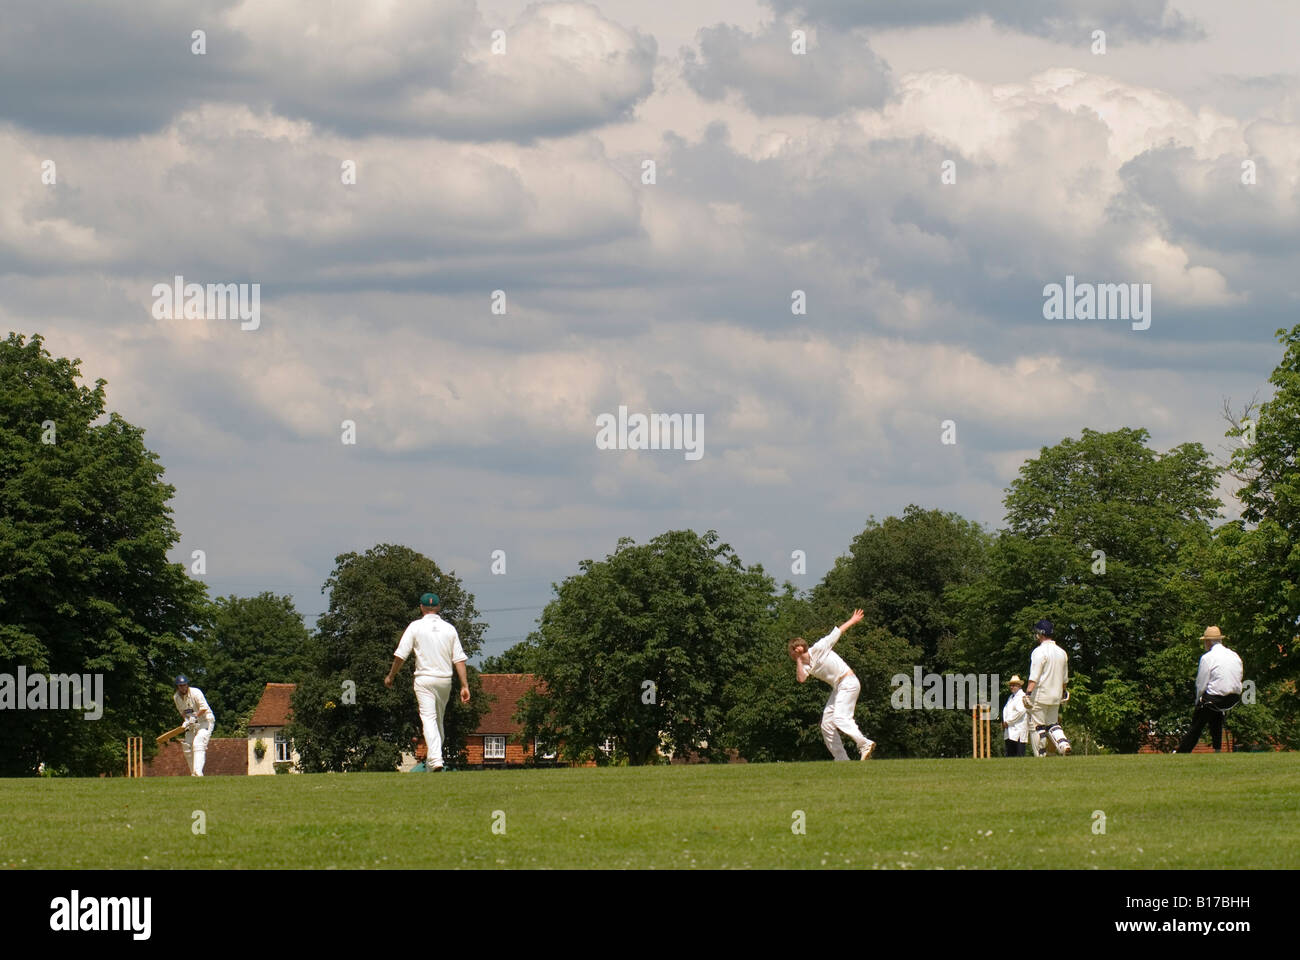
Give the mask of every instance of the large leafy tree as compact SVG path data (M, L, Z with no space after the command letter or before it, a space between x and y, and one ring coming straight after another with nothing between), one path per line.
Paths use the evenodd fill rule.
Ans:
M203 662L200 678L196 678L218 718L218 735L227 736L240 729L256 706L268 682L285 683L298 682L307 669L309 633L291 597L265 592L253 597L221 597L214 602L208 626L197 635L196 643Z
M381 544L361 554L352 552L337 556L335 568L321 591L330 591L329 610L319 619L317 631L308 646L308 668L293 697L293 720L288 729L305 771L394 770L420 726L413 686L413 665L408 661L391 690L381 683L402 634L410 622L420 618L419 597L427 591L439 594L442 617L456 627L467 658L478 652L484 629L472 595L465 591L455 573L444 573L434 561L405 546ZM477 671L469 670L472 698L470 705L460 704L458 691L453 693L445 717L444 757L454 762L465 753L465 741L489 707L480 691Z
M143 735L148 742L175 719L170 676L195 664L188 638L203 614L205 588L165 555L179 540L169 505L175 489L162 481L163 468L144 444L143 431L106 409L105 380L97 380L93 388L80 384L80 361L51 357L40 337L11 334L0 345L0 673L89 674L103 674L103 717L87 722L80 711L4 711L0 716L0 775L33 775L41 763L79 775L121 771L126 736Z
M889 516L882 523L870 518L865 529L855 537L848 555L840 558L816 591L826 601L851 608L861 606L867 614L867 623L881 626L893 635L920 647L925 663L939 669L952 663L957 616L946 590L973 582L981 575L992 539L981 526L956 514L908 505L902 517Z
M567 758L594 754L607 738L615 738L619 753L633 764L653 763L660 748L717 760L725 759L725 717L736 700L735 680L758 650L769 616L774 583L757 567L745 568L734 551L711 531L702 536L690 531L672 531L639 545L624 537L603 561L583 560L580 572L556 587L556 597L544 610L531 655L532 668L546 683L546 692L526 695L521 706L527 735L562 744Z
M1274 391L1272 398L1253 409L1228 432L1240 442L1231 459L1230 469L1242 485L1237 492L1242 518L1218 528L1207 562L1209 591L1231 645L1242 656L1247 676L1255 681L1260 705L1272 708L1282 725L1281 733L1292 746L1300 746L1300 702L1296 685L1300 677L1300 327L1277 331L1285 354L1269 379ZM1245 705L1234 711L1233 720L1240 724Z
M1057 623L1057 641L1068 651L1079 689L1106 695L1093 705L1104 710L1112 747L1135 748L1140 727L1187 708L1187 700L1168 687L1168 662L1158 658L1169 646L1186 645L1205 625L1204 589L1194 560L1208 546L1211 522L1221 505L1214 494L1219 472L1200 443L1185 443L1162 455L1148 447L1146 430L1125 428L1108 433L1084 430L1079 440L1068 438L1023 465L1006 498L1007 523L989 555L987 574L976 583L953 591L965 611L961 614L964 654L972 668L1004 674L1025 671L1033 644L1031 625L1043 616ZM1070 707L1083 717L1084 700Z

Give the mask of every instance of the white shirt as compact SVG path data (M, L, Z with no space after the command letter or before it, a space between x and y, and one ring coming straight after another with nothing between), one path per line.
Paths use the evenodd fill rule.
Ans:
M427 613L419 620L412 622L404 633L393 656L404 661L415 651L415 677L452 678L454 669L453 664L467 660L456 629L436 613Z
M830 633L821 639L809 649L810 663L808 667L808 675L822 680L834 686L841 677L850 670L847 664L833 649L841 634L839 627L835 627Z
M1041 642L1032 652L1029 680L1036 684L1031 696L1035 703L1047 705L1061 703L1065 685L1068 680L1068 655L1050 639Z
M175 692L173 697L175 706L183 718L194 716L199 724L211 727L215 724L215 717L206 700L202 691L191 685L186 696L182 696L179 691ZM204 715L200 716L200 711L207 711Z
M1028 742L1028 727L1027 710L1024 701L1024 691L1021 689L1012 694L1008 699L1002 711L1002 721L1008 724L1004 734L1004 739L1019 742Z
M1216 643L1200 659L1196 682L1197 696L1198 702L1202 695L1218 696L1230 694L1240 694L1243 689L1243 665L1239 656L1221 643Z

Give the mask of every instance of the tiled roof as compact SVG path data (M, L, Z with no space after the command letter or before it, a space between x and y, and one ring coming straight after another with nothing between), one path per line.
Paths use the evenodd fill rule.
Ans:
M483 692L496 698L489 711L482 719L475 732L480 735L486 734L509 735L519 732L522 728L521 724L512 719L518 708L518 701L523 694L542 684L538 677L531 674L481 674L480 678L482 682Z
M205 757L204 776L248 775L248 740L241 738L210 739ZM146 764L145 772L147 776L189 776L189 769L185 760L180 739L173 739L164 745L156 756Z
M283 683L267 683L261 698L249 722L249 727L278 726L286 726L291 716L290 702L297 684Z

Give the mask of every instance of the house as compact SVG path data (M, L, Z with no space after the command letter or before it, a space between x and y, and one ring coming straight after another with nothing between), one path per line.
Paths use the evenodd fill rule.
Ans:
M481 674L482 691L495 699L475 730L467 739L468 764L472 767L509 766L521 766L528 762L555 763L557 758L554 745L539 743L534 739L518 742L523 726L513 718L519 708L518 703L523 695L539 686L538 678L530 674Z
M298 755L284 732L291 718L291 700L297 684L288 683L267 683L249 722L246 749L247 774L275 774L277 764L287 765L288 772L297 772Z

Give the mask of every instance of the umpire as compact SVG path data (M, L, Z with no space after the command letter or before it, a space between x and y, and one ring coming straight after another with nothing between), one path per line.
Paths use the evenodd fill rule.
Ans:
M1220 752L1224 714L1240 702L1243 688L1243 665L1239 656L1223 644L1224 637L1217 626L1209 626L1202 637L1206 651L1200 659L1196 682L1197 700L1191 728L1179 744L1176 753L1191 753L1200 739L1204 727L1208 722L1215 752Z

